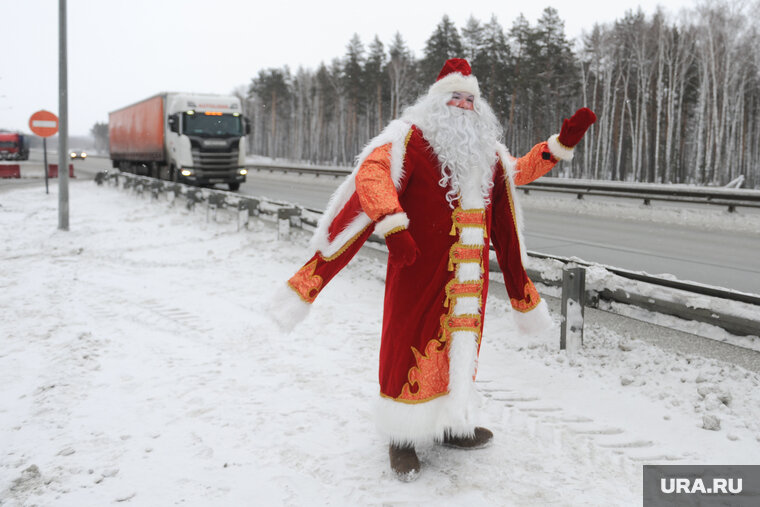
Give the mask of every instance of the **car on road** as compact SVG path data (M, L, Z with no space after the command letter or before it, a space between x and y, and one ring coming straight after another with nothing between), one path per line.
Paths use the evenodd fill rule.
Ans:
M73 159L78 159L76 158L82 159L86 159L88 154L84 151L71 151L70 154L70 158Z

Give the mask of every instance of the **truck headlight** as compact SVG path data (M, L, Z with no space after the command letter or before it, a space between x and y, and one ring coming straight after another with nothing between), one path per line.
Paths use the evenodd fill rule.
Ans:
M181 171L181 175L186 177L189 176L193 175L195 173L191 170L187 169L182 169Z
M248 169L242 168L238 170L238 173L241 175L247 175L248 171L246 170Z

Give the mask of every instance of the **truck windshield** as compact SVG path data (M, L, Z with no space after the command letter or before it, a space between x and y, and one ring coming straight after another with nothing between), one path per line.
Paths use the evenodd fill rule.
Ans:
M193 114L183 113L183 133L187 135L195 135L203 137L235 137L243 135L241 116L235 116L231 114L213 115L208 115L201 112L197 112Z
M0 141L0 148L16 148L17 146L16 142L14 141Z

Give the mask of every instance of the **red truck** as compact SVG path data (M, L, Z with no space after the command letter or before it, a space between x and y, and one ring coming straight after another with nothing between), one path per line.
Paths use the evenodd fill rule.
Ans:
M29 147L24 135L17 133L0 133L0 159L11 160L28 160L29 154Z

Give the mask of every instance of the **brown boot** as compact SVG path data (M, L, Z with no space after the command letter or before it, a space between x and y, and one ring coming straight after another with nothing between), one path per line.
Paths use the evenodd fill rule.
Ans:
M460 436L452 436L447 431L441 444L451 447L470 450L482 448L489 445L493 437L493 433L488 429L480 427L475 427L473 435L464 437Z
M391 468L399 479L404 482L410 482L414 480L419 476L420 468L420 463L413 446L399 446L394 444L390 444L389 449L390 464Z

